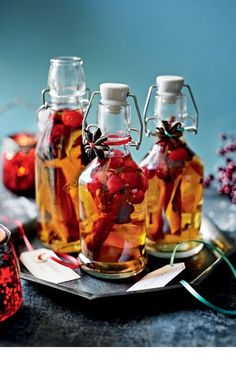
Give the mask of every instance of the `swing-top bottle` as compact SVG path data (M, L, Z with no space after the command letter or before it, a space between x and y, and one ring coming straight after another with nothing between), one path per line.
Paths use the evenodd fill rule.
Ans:
M85 148L88 154L96 156L80 176L79 183L81 245L82 250L79 256L84 270L93 275L104 278L116 279L128 277L137 274L144 269L146 262L145 248L146 226L146 198L147 182L142 171L132 158L129 149L130 144L139 149L142 137L142 121L135 95L129 94L129 88L126 84L105 83L100 85L100 92L94 92L84 118L83 137L86 144ZM101 95L97 116L97 125L87 125L87 116L93 96L97 94ZM140 129L131 128L130 106L128 102L129 97L133 98L140 124ZM132 137L135 131L139 136L138 140L134 142Z
M86 163L86 156L83 150L82 139L82 123L85 107L85 101L84 97L86 92L85 77L82 65L83 61L77 57L60 57L51 59L48 80L48 89L43 91L43 105L38 112L38 123L40 134L36 151L36 199L38 207L38 234L41 242L58 252L74 252L80 250L79 218L78 195L78 185L77 180ZM45 102L45 95L47 92L50 97L50 102Z
M183 242L178 250L180 256L186 257L198 252L202 246L191 241L199 238L203 197L203 164L199 157L188 147L183 134L187 131L197 133L198 125L198 110L190 86L184 84L184 78L179 76L157 76L156 84L150 87L144 111L145 130L147 135L155 137L155 143L140 165L143 170L148 181L147 239L147 249L151 255L168 256L173 250L177 243ZM192 117L187 111L186 97L182 92L184 87L189 90L196 116ZM155 96L154 114L150 117L146 117L152 93L154 89L158 90ZM150 121L154 122L155 129L149 130ZM191 125L186 124L191 120Z

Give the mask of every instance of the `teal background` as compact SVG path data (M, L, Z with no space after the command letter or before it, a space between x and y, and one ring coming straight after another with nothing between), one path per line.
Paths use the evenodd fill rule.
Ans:
M97 89L101 82L121 82L128 83L137 96L142 111L148 86L154 83L156 74L177 74L185 76L186 82L190 84L194 93L200 111L200 127L198 136L187 135L187 139L192 148L204 159L207 171L212 171L217 161L215 152L219 142L219 132L235 132L236 117L235 113L236 87L236 1L232 0L99 0L0 0L0 107L17 97L25 99L36 107L41 105L40 91L46 86L49 58L60 55L76 55L82 57L87 78L87 83L91 90ZM24 129L36 130L34 111L19 107L0 115L0 139L7 134ZM151 140L145 139L140 152L133 151L135 159L139 161L151 145Z

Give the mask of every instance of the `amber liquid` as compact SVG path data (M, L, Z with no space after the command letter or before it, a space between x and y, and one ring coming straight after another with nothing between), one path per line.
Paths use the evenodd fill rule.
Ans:
M80 178L79 192L80 204L80 214L81 220L80 224L82 253L80 254L80 258L85 265L85 270L94 275L107 278L122 278L137 274L145 268L146 260L145 252L146 222L146 196L145 196L147 185L143 173L129 155L124 156L117 154L112 158L107 158L102 161L96 158L86 169L82 174Z
M201 214L203 198L203 165L201 161L183 142L179 141L179 145L174 148L168 145L161 143L154 145L151 152L143 161L141 165L148 179L148 204L147 227L147 245L154 251L168 252L172 251L177 243L185 241L177 250L184 251L196 247L195 243L186 242L199 238L199 234L201 223Z
M63 252L72 252L80 250L79 215L78 198L78 178L84 166L84 162L82 150L81 124L82 120L82 111L55 111L51 116L50 121L47 125L40 139L37 147L36 164L36 199L39 213L38 220L38 232L40 240L45 244L56 251ZM63 115L65 112L67 116Z

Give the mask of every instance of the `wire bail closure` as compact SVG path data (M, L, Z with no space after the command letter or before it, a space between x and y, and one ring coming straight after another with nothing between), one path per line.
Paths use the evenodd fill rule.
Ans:
M156 120L156 116L153 116L147 117L148 109L149 107L152 94L155 89L157 90L158 86L156 84L151 86L150 85L148 92L147 97L144 108L143 115L144 126L145 132L147 136L156 136L156 131L149 130L148 127L148 122ZM188 115L184 118L188 118L193 121L193 125L191 126L183 127L184 131L191 132L196 135L198 131L198 126L199 114L195 99L194 98L190 85L184 83L183 87L184 87L188 90L193 106L195 115L194 118L192 116Z
M137 114L139 123L140 125L140 129L139 129L132 127L128 127L129 135L132 131L138 133L138 137L137 141L132 141L132 140L127 144L134 147L138 150L140 146L142 141L143 131L143 124L142 117L140 112L136 95L128 93L127 97L129 97L133 100ZM88 124L87 126L87 118L92 105L93 100L96 95L102 96L100 91L94 91L91 96L84 115L82 125L82 129L84 133L85 130L89 131L91 127L96 128L98 128L97 124ZM83 138L83 144L84 142L84 136Z

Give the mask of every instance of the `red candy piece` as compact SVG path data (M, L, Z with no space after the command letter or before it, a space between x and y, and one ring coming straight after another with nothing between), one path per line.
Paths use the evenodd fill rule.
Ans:
M168 157L169 159L177 161L178 160L186 160L188 157L188 151L184 148L179 148L175 150L173 150L173 151L169 153Z
M81 112L79 111L65 111L62 115L62 120L64 125L72 128L76 128L81 126L83 120L83 116Z
M114 174L109 177L107 181L107 185L108 191L112 194L119 192L124 185L123 181L122 181L120 176Z

